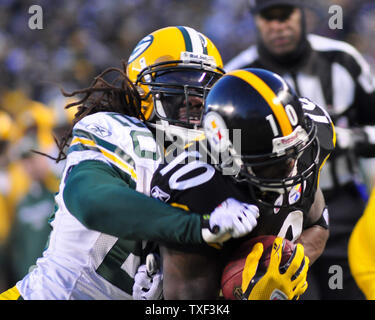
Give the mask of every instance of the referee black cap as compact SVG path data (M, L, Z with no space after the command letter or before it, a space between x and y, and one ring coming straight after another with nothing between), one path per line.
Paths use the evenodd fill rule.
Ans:
M250 10L252 14L257 14L261 11L270 7L281 5L291 6L296 7L301 7L305 6L305 1L301 0L249 0Z

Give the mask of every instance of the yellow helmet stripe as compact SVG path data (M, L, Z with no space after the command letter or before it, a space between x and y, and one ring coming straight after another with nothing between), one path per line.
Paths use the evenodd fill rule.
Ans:
M276 95L270 87L260 78L254 74L248 71L242 70L236 70L229 72L225 75L230 75L235 76L243 80L252 86L263 98L268 104L272 110L281 129L283 136L286 136L292 133L293 129L288 117L283 106L278 99Z

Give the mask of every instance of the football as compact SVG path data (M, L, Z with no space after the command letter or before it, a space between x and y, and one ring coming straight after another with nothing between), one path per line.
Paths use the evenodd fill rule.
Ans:
M266 270L269 264L272 246L276 236L270 235L261 236L255 237L243 242L230 258L223 271L221 281L221 286L223 297L227 300L240 300L242 297L241 283L242 285L242 272L244 268L246 259L249 253L251 252L254 245L260 241L263 245L263 253L259 261L258 270ZM292 255L295 245L290 241L284 238L283 243L283 252L280 267L286 264Z

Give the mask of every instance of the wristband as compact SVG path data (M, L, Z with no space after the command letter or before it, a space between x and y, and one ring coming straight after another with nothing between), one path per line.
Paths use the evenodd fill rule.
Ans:
M321 217L312 225L317 225L327 230L329 229L329 220L328 207L326 206L323 210Z

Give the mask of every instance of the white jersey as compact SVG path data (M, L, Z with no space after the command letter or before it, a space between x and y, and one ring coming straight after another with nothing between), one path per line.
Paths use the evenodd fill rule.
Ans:
M42 257L37 260L36 268L20 281L16 285L23 299L52 299L56 300L79 299L131 299L133 279L140 262L140 256L146 242L119 239L113 236L88 229L71 214L65 205L63 195L66 177L72 167L83 161L90 160L96 160L101 161L119 170L131 187L149 196L149 187L152 176L160 161L156 143L152 134L146 126L137 119L113 112L100 112L85 117L74 126L73 135L60 185L59 192L56 197L57 210L51 223L53 229L51 233L48 246Z

